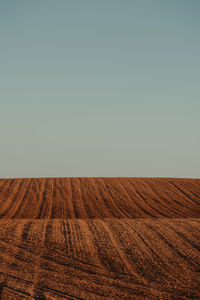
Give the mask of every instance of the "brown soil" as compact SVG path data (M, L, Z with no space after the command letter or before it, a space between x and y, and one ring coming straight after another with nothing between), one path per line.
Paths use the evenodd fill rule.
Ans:
M200 179L143 178L34 178L32 179L0 179L0 299L141 299L200 299Z

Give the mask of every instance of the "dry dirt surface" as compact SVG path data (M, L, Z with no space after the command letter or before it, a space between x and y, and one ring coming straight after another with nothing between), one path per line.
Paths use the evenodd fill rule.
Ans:
M0 299L10 300L25 299L156 299L200 299L200 179L145 178L28 178L26 179L0 179Z

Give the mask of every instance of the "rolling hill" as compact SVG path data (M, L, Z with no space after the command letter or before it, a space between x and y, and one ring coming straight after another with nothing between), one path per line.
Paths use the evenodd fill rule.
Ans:
M200 179L150 178L44 178L0 179L0 299L137 299L200 299Z

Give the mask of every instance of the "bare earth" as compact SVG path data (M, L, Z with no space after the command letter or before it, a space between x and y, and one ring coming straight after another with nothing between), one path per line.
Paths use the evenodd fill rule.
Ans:
M31 179L0 179L0 299L109 299L200 299L200 179L143 178L33 178Z

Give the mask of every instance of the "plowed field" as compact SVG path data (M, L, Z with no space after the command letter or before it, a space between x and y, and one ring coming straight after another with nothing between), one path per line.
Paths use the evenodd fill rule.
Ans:
M144 178L28 178L26 179L0 179L0 299L131 299L200 299L200 179Z

